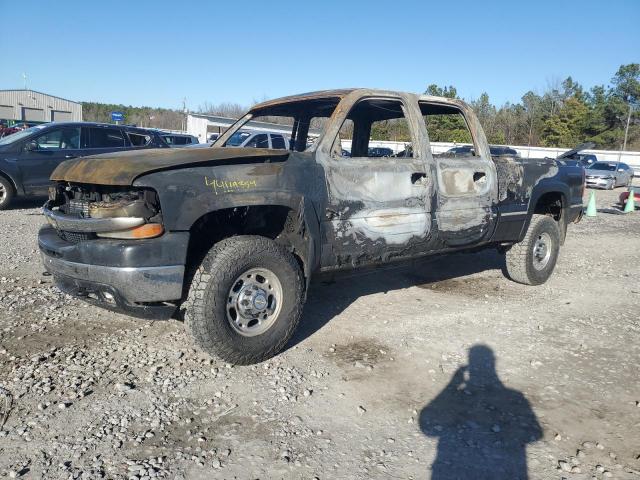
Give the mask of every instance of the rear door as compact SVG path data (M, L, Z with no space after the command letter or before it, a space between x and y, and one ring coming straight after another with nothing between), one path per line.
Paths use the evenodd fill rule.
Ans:
M61 162L81 155L80 142L81 127L69 126L47 128L43 133L31 138L23 148L18 158L18 166L26 194L35 195L46 195L50 182L49 177L53 171ZM33 141L36 149L30 150L25 146Z
M496 168L491 156L483 131L477 119L471 110L455 101L447 102L421 97L420 108L425 124L436 169L437 201L436 213L438 236L445 246L452 248L480 243L489 238L495 226L497 197L498 193ZM436 142L442 142L474 145L472 149L458 153L458 149L446 151L446 147L439 147Z
M325 170L327 201L322 217L323 242L321 263L324 269L361 265L415 256L428 250L431 228L431 200L433 184L424 157L426 138L418 128L419 113L413 96L377 96L360 99L347 97L335 112L344 116L333 123L321 142L317 155ZM406 157L370 157L368 148L373 141L392 147L395 151L412 150Z

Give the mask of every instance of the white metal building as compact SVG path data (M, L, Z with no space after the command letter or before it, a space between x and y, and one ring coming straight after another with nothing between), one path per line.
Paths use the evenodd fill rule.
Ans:
M6 120L20 122L31 122L35 123L57 121L82 121L82 104L58 97L35 91L21 89L23 90L0 90L0 120Z

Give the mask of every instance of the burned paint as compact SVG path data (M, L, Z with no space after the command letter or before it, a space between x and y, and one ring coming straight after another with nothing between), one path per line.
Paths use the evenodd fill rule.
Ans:
M539 192L558 191L563 185L571 198L569 204L578 204L579 184L569 182L565 167L560 168L553 160L525 160L513 158L492 158L481 126L470 108L461 101L402 93L364 89L353 89L310 93L261 103L219 138L212 148L133 151L64 162L51 178L82 191L88 185L128 185L157 192L164 226L167 232L194 232L194 226L215 225L217 230L203 233L203 239L220 235L257 234L269 236L298 256L304 266L307 279L315 271L363 265L465 248L517 242L527 216L501 217L501 213L528 212L530 201L539 197ZM343 123L358 103L370 99L401 104L411 133L412 158L340 158L335 155L336 138ZM290 109L297 123L309 122L308 113L314 110L327 118L320 137L307 148L305 138L298 138L291 151L219 147L255 115L282 114ZM466 159L432 155L427 131L421 110L426 105L460 112L465 118L473 139L476 156ZM514 225L503 227L507 218Z

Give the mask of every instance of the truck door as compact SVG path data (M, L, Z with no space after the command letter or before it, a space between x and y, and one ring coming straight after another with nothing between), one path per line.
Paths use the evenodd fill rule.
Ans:
M18 166L24 187L25 193L33 195L46 195L50 182L49 178L55 168L63 161L74 158L80 155L80 128L71 126L56 128L49 128L39 135L26 142L18 159Z
M420 254L428 248L431 229L431 197L433 185L423 155L426 138L416 126L421 120L416 102L410 97L376 97L351 101L350 107L336 109L338 116L322 141L317 157L324 167L327 192L326 209L321 213L323 220L322 268L326 269L360 265Z
M424 96L419 105L426 127L436 171L437 206L436 215L438 237L445 248L467 246L481 243L490 237L495 226L497 193L497 174L483 131L473 112L454 101L448 102L429 101ZM435 142L447 142L444 146Z

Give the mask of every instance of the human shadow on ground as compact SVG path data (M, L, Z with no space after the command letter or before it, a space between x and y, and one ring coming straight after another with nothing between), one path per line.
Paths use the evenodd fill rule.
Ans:
M289 349L312 335L347 308L360 297L382 292L387 292L414 286L428 287L432 284L489 270L505 270L504 256L495 250L490 249L474 253L463 253L434 256L408 263L404 263L378 268L373 267L360 270L348 271L315 277L312 283L300 324L288 346Z
M420 428L426 436L438 438L437 455L431 467L431 480L480 480L484 479L499 480L528 480L526 446L542 438L542 429L528 401L521 392L506 387L498 377L495 367L495 359L492 349L484 345L475 345L469 349L468 365L460 368L454 373L449 383L420 413Z

